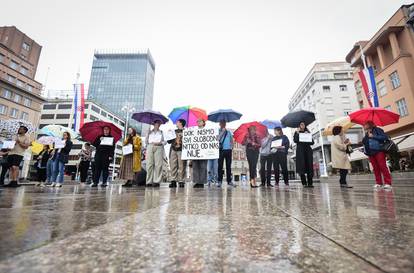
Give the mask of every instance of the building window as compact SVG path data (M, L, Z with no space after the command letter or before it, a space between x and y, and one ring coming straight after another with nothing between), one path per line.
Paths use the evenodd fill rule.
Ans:
M21 114L20 118L23 120L28 120L29 114L25 112L21 112Z
M18 65L19 64L13 61L10 62L10 67L15 70L17 70Z
M28 75L28 69L22 66L20 69L20 72L24 75Z
M8 107L2 104L0 104L0 114L5 115L6 115L7 111L7 109Z
M95 121L99 119L98 118L92 115L90 115L90 119L91 121Z
M329 75L327 74L321 74L320 77L322 80L326 80L329 79Z
M347 116L353 111L350 109L344 109L344 115Z
M330 86L323 86L323 92L328 93L330 92Z
M44 106L43 104L43 109L48 110L52 109L56 109L57 105L55 104L45 104Z
M32 100L28 98L24 98L23 103L25 106L30 107L32 103Z
M18 84L16 85L20 87L24 87L24 82L23 82L19 80L18 79L16 84Z
M324 103L327 104L332 104L333 102L332 98L331 97L328 97L324 98Z
M27 90L30 92L32 92L33 88L31 85L27 85Z
M11 76L12 75L7 75L7 80L10 82L14 83L15 81L15 77Z
M339 87L341 92L342 91L347 91L348 89L347 90L347 85L341 85Z
M56 117L56 119L69 119L70 118L70 114L57 114Z
M101 111L101 115L104 117L107 117L107 113L103 111Z
M3 62L4 58L4 55L0 54L0 62Z
M41 117L41 119L54 119L55 115L53 114L42 114Z
M100 109L99 108L92 105L91 109L95 112L98 113L100 113Z
M14 102L19 103L20 103L22 97L20 96L22 95L16 94L15 93L13 100Z
M27 51L31 50L30 49L30 45L28 43L24 42L22 45L22 48Z
M348 73L334 73L334 78L337 79L347 79L348 77Z
M392 85L393 89L395 89L399 87L400 85L401 87L401 85L398 73L399 72L395 71L389 75Z
M386 95L387 93L386 84L385 86L385 81L383 80L379 81L377 84L378 92L381 97Z
M85 119L89 116L87 114L84 114L84 119Z
M17 118L18 116L18 109L14 108L11 108L10 112L10 116L14 118Z
M392 111L391 107L392 106L388 105L383 108L389 111Z
M397 101L396 102L397 107L398 111L398 113L399 113L401 117L407 116L408 114L408 110L406 102L404 98L401 99Z
M3 88L2 97L3 97L7 99L11 99L12 95L12 92L10 90L4 89Z
M58 107L58 109L72 109L72 105L70 104L59 104Z
M88 109L89 108L89 104L85 104L85 107L83 108Z

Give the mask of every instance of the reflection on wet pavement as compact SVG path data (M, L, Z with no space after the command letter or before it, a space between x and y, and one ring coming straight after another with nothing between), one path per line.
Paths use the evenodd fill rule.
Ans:
M299 186L293 186L289 189L252 189L240 187L235 189L217 188L196 189L188 188L170 190L167 186L156 189L134 188L125 190L116 184L106 190L79 186L66 186L60 189L41 189L29 186L16 189L3 189L0 193L0 272L218 272L414 272L414 186L405 182L390 191L373 191L370 184L361 182L354 189L342 190L335 184L322 183L311 189L303 189Z

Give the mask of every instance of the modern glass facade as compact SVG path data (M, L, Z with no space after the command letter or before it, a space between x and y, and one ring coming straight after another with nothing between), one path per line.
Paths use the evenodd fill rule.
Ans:
M153 93L155 65L149 50L143 52L137 51L118 51L96 50L94 56L88 92L88 99L94 100L99 104L109 108L113 112L124 117L126 116L126 112L122 111L123 107L135 108L136 111L147 109L151 109L153 105ZM144 133L149 127L131 120L130 125L136 128L139 133Z

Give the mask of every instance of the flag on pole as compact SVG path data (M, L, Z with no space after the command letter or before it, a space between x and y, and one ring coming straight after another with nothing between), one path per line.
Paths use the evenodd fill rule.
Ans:
M75 132L79 132L79 129L83 126L84 122L85 101L84 100L84 84L74 84L74 94L73 107L74 111L73 118L73 129Z
M374 70L372 66L370 66L358 72L364 92L365 92L370 107L379 107L379 103L378 98L376 84L375 79Z

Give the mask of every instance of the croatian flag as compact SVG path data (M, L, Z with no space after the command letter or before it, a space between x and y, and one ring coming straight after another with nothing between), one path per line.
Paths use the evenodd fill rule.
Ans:
M367 98L370 107L379 107L379 103L378 98L376 86L374 71L373 67L368 67L358 72L361 82L363 88Z
M79 129L83 126L84 122L85 101L84 100L84 84L74 84L74 94L73 107L74 111L73 122L73 130L79 133Z

